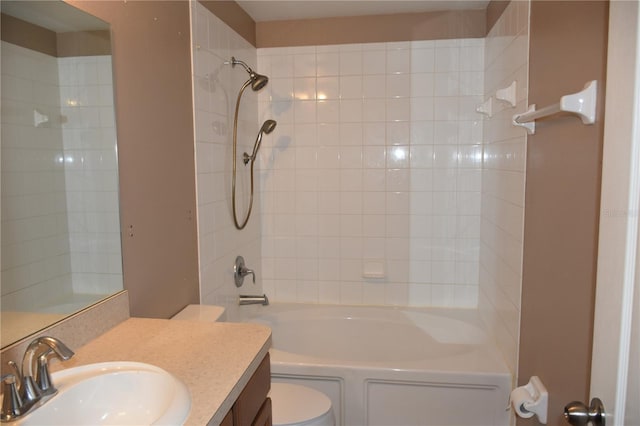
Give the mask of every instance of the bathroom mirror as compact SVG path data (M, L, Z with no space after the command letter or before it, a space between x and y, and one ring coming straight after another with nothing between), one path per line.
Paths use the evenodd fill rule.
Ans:
M1 346L4 347L123 289L118 194L118 171L111 57L110 29L108 24L61 1L1 1L1 103L1 270Z

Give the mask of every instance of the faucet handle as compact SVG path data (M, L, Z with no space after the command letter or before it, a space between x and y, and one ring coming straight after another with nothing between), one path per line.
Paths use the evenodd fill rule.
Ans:
M54 386L49 372L48 363L48 356L54 353L53 351L49 351L38 357L36 365L36 373L35 380L38 387L41 391L43 395L51 395L56 394L57 390Z
M253 279L253 283L255 284L255 272L252 270L246 267L244 258L241 256L237 256L234 265L234 280L237 287L241 287L243 283L245 276L251 274Z
M25 412L37 401L41 398L41 394L40 389L36 386L32 376L25 374L24 367L21 374L20 368L13 360L8 362L9 367L13 370L13 374L9 374L17 381L15 388L19 393L21 400L21 406L25 408Z
M18 390L18 385L16 376L12 374L1 375L1 380L3 387L3 393L2 408L0 416L0 419L4 422L13 420L22 414L23 402Z
M242 272L243 276L245 276L251 274L252 276L252 280L254 285L255 283L255 272L251 269L245 268Z
M11 361L6 362L13 372L14 373L3 376L3 381L6 376L10 375L14 376L14 377L17 382L17 386L19 391L22 382L22 378L23 378L21 373L20 368L17 364L17 363L11 360Z

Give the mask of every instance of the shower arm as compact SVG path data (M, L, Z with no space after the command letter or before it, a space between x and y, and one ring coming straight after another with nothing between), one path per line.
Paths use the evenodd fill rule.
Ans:
M253 70L244 62L235 58L236 57L232 57L231 65L233 67L238 64L239 64L242 66L243 66L247 73L251 74L249 75L253 74Z
M236 185L237 163L237 126L241 96L246 88L251 84L252 80L251 78L244 83L239 92L237 99L234 117L233 136L233 157L232 164L233 162L232 185L232 207L234 224L238 230L242 230L246 225L251 214L253 203L253 191L254 187L253 178L253 160L251 166L251 191L250 202L246 217L241 224L238 220L236 206ZM242 64L239 60L238 62Z

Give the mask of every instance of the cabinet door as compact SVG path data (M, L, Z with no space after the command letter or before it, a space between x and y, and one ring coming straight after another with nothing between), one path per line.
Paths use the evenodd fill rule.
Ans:
M252 426L272 426L272 410L271 399L267 398L262 406L259 411L254 421Z
M261 409L265 403L270 387L271 380L270 373L270 359L268 354L267 354L254 374L251 378L234 405L233 410L234 426L252 426Z
M230 410L222 421L220 425L221 426L234 426L233 421L233 414L232 410Z

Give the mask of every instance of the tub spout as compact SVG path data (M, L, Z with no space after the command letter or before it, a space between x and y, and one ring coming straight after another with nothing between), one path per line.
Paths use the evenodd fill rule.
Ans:
M239 298L239 305L247 305L260 304L264 306L269 305L269 301L267 296L264 293L262 296L258 295L240 295Z

